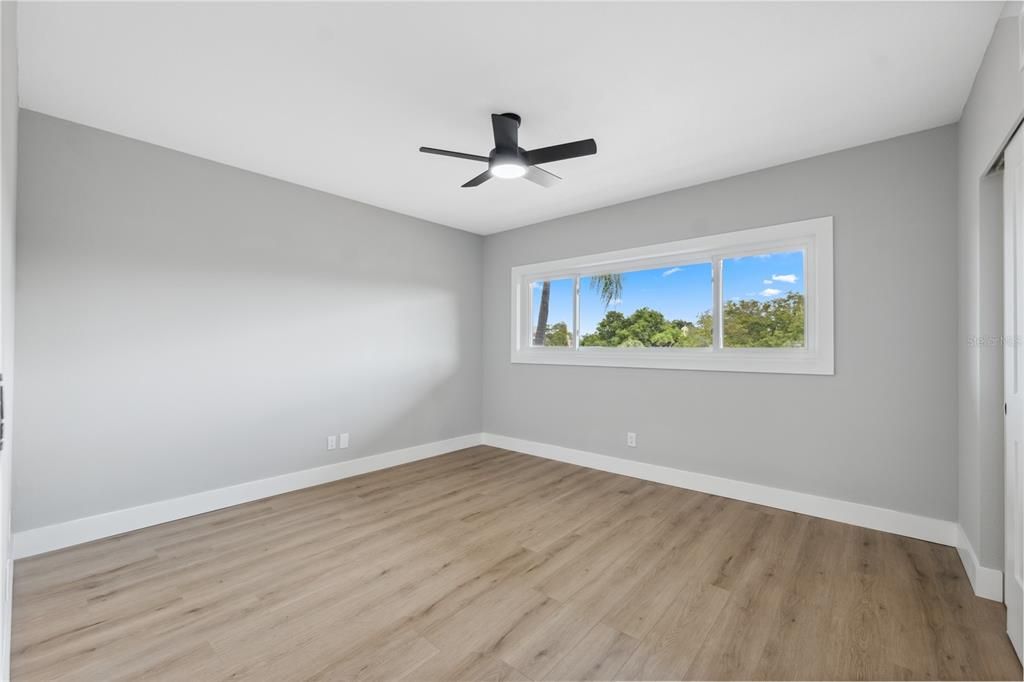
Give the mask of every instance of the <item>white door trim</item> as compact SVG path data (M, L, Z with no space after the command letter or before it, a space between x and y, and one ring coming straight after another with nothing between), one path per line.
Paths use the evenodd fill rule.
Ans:
M1003 193L1003 212L1004 232L1003 251L1004 293L1003 338L1004 360L1004 543L1003 599L1007 609L1007 633L1018 656L1022 655L1024 632L1024 136L1018 132L1011 139L1004 152Z

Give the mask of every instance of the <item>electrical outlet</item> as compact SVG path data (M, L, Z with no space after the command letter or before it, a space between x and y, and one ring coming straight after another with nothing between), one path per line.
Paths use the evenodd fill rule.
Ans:
M349 445L349 433L341 433L338 439L338 448L341 449L347 448Z
M632 432L627 432L627 446L632 447L636 447L636 433Z
M332 450L336 449L338 445L338 441L337 436L331 435L327 437L327 449Z

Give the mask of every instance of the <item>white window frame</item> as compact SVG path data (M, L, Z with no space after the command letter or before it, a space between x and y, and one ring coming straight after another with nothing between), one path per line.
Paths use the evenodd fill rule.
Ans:
M829 216L778 225L743 230L665 243L514 267L511 271L511 362L518 363L694 370L834 375L833 268L833 218ZM629 348L583 347L579 346L579 279L590 275L707 262L713 264L712 311L714 324L713 343L709 348ZM796 250L804 251L805 315L805 346L801 348L731 348L722 345L722 260L765 253ZM573 279L575 283L573 318L573 345L565 347L531 347L531 280Z

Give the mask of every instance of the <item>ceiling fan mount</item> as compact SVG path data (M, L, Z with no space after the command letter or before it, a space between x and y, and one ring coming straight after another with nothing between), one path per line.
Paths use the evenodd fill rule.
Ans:
M522 119L518 114L506 112L499 115L513 120L517 125L521 125Z
M513 112L491 115L495 147L485 156L427 147L420 147L421 152L488 163L487 170L465 183L462 187L475 187L494 177L508 179L521 177L544 187L549 187L557 183L562 178L539 167L538 164L564 160L596 153L596 143L592 138L527 151L518 145L518 133L522 118Z

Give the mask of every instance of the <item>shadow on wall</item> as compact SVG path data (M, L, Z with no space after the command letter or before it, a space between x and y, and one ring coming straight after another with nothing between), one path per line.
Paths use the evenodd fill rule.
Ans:
M480 237L44 116L23 112L21 169L25 187L19 202L18 298L19 460L15 474L15 525L22 530L480 431ZM327 451L327 435L349 432L350 449Z
M47 452L60 467L22 467L20 529L325 464L463 434L467 430L451 422L453 405L473 398L457 375L461 348L459 308L452 292L366 281L261 282L260 293L243 278L216 276L205 282L191 273L188 285L148 291L107 282L96 289L75 288L74 298L90 299L72 333L32 352L49 356L25 373L23 453ZM343 432L351 433L350 449L326 452L326 436ZM128 310L123 297L152 299L153 304Z

